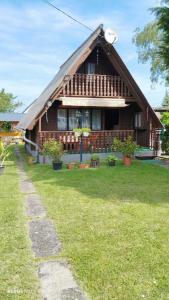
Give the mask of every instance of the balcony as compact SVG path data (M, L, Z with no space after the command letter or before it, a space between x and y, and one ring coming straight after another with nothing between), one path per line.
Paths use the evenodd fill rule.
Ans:
M133 97L128 88L124 82L120 77L121 76L99 75L76 74L74 75L65 77L65 81L67 82L64 87L61 93L61 95L65 96L69 96L88 97L102 97L121 98L128 99L133 98Z

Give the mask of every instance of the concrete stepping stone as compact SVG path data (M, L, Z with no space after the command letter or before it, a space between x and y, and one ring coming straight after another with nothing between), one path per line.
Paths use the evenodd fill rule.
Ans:
M33 220L29 222L29 232L30 238L32 242L32 249L35 255L35 257L46 257L54 255L56 255L60 252L61 248L61 244L56 234L55 229L53 223L49 220L41 219L39 220Z
M31 181L30 181L26 179L27 180L21 180L20 183L20 189L22 193L35 193L36 191L34 186Z
M45 217L46 215L45 209L44 208L41 202L40 196L36 194L30 194L26 195L26 207L27 215L30 217Z
M40 263L39 266L38 275L40 279L41 285L41 291L43 299L50 300L87 300L87 297L82 293L75 280L70 270L67 265L63 262L54 261L50 261L48 262Z

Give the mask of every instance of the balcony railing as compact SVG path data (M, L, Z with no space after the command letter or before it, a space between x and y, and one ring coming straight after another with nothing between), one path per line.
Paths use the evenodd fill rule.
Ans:
M64 87L61 94L64 96L71 96L92 97L104 97L125 98L133 98L133 97L128 88L124 82L120 77L121 76L99 75L76 74L71 76L66 76L65 78L67 82Z
M110 131L92 131L89 137L83 137L83 151L87 153L92 152L108 152L112 151L111 148L113 140L116 137L122 140L124 140L129 136L135 137L134 136L134 130L114 130ZM39 141L38 142L41 148L42 148L44 142L50 139L54 139L59 140L63 143L64 147L64 149L70 153L79 153L79 142L78 138L75 137L74 132L70 131L43 131L38 133L38 137Z

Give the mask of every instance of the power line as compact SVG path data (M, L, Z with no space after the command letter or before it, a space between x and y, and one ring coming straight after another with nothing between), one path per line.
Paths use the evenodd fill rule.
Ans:
M42 0L45 2L50 6L54 8L55 9L68 17L77 23L89 30L93 32L93 30L89 27L73 17L64 11L60 9L53 4L46 0Z

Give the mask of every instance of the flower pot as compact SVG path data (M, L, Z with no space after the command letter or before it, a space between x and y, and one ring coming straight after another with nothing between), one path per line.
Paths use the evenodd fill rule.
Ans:
M81 163L79 166L80 169L88 169L89 168L89 164L87 164Z
M113 161L108 161L108 165L112 167L114 167L116 165L116 161L115 160Z
M4 171L5 166L0 166L0 175L2 175Z
M89 132L83 132L83 136L86 137L90 136L89 135Z
M99 167L100 163L100 161L98 159L96 160L91 159L91 161L90 165L92 168L96 168Z
M67 169L70 170L74 169L75 165L75 163L68 163L67 165Z
M53 162L53 169L56 170L61 170L62 168L62 162Z
M126 166L130 166L132 162L132 161L131 157L124 156L123 161L124 165Z

